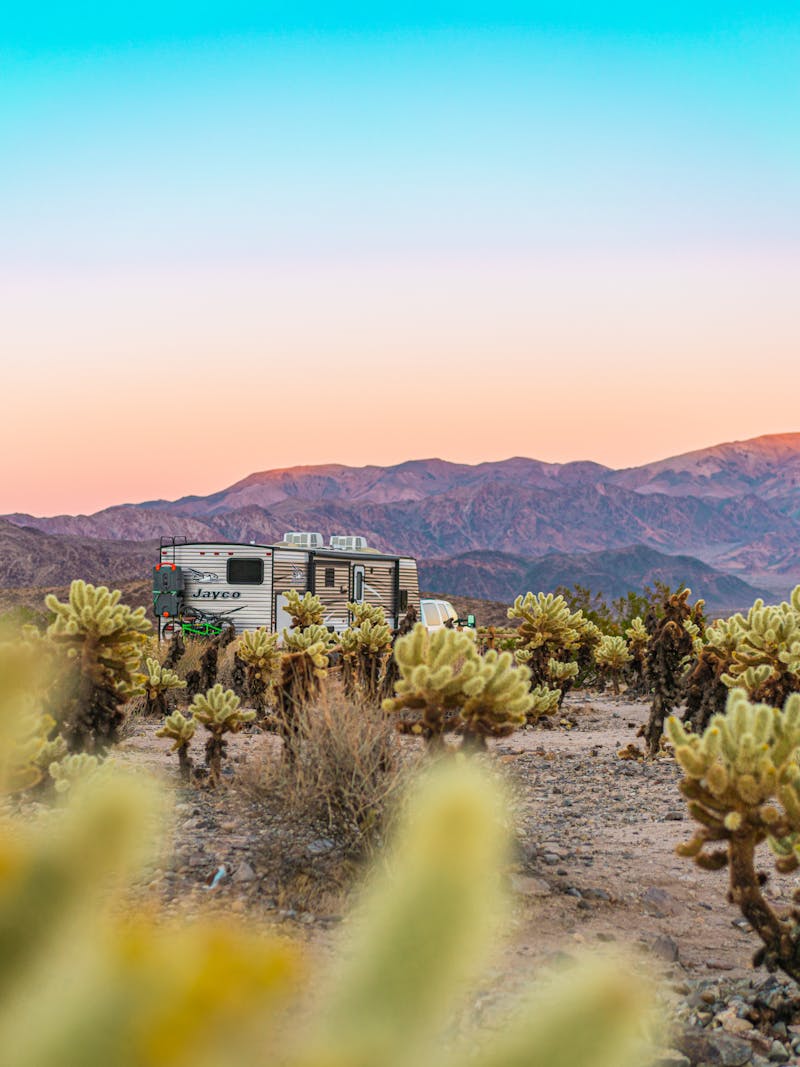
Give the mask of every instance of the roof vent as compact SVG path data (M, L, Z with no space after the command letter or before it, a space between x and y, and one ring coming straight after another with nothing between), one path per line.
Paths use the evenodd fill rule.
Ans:
M296 531L285 533L283 540L284 542L298 546L298 547L311 549L322 548L324 543L322 535L317 532Z
M330 537L330 547L335 550L349 552L363 552L367 550L367 542L365 537L352 535L335 535Z

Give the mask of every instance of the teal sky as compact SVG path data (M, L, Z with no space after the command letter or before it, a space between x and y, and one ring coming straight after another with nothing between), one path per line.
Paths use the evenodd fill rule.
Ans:
M608 4L250 4L20 5L0 18L0 340L23 398L5 429L9 436L67 395L84 379L87 403L103 404L102 375L119 384L122 365L146 373L208 371L221 357L254 373L265 393L280 364L301 359L318 368L347 356L354 374L378 364L390 381L401 349L437 371L427 383L442 390L419 415L440 411L449 374L477 383L484 362L506 359L531 396L557 380L534 369L571 358L578 366L576 407L583 420L599 394L629 397L632 364L658 374L670 358L689 374L708 364L708 383L754 359L780 373L796 364L798 329L787 295L797 280L800 231L800 8L790 3ZM644 419L637 449L608 427L600 439L553 423L472 451L434 434L405 450L387 448L380 418L370 425L376 445L359 450L329 422L299 448L267 448L247 468L331 460L382 462L433 454L473 460L518 452L553 459L590 457L622 466L734 436L796 428L786 391L751 393L745 407L727 375L721 400L727 423L703 408L691 409L680 432ZM151 485L147 455L123 486L99 488L91 502L210 489L249 472L237 460L208 474L211 484ZM11 489L0 509L23 508L22 488L41 510L59 495L43 467ZM504 396L483 386L457 395L464 421L474 423L491 403L499 427ZM460 374L465 357L475 373Z

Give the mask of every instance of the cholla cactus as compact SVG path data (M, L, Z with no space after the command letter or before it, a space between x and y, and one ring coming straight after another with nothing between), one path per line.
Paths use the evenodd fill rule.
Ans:
M376 608L364 616L360 624L344 631L340 636L340 646L342 654L343 682L345 693L352 699L362 699L371 704L377 704L383 687L386 665L393 646L391 630L384 620L382 609Z
M402 731L421 735L433 746L442 746L444 733L448 728L461 730L473 747L485 747L486 736L503 736L524 723L526 714L534 706L530 693L530 673L525 667L515 667L511 654L491 650L481 657L475 647L474 639L469 634L444 628L429 634L423 624L417 624L412 633L396 641L394 654L401 673L395 687L396 696L383 702L384 709L393 714L409 711L414 715L409 719L401 719L397 727Z
M595 661L604 673L608 673L611 677L614 694L619 695L619 679L622 672L632 659L625 639L620 636L604 635L597 645L594 651Z
M193 717L186 717L178 710L165 718L162 728L156 732L156 736L171 740L173 743L171 751L176 752L178 756L181 776L185 781L191 780L192 760L188 752L189 746L196 730L196 723Z
M729 623L736 628L736 643L732 653L730 666L721 679L729 687L741 687L747 689L752 699L762 700L776 706L782 705L789 693L800 691L800 585L793 590L790 600L777 606L765 606L762 600L757 600L746 616L735 616Z
M61 760L50 762L49 773L55 784L55 790L59 793L65 793L74 787L83 785L91 779L103 765L101 761L97 756L84 753L76 753L65 756Z
M725 681L726 673L730 670L735 652L739 645L741 630L741 616L737 615L727 619L717 620L707 627L705 634L705 642L700 649L686 679L686 710L684 721L690 723L693 730L698 733L703 731L713 716L724 712L729 694L729 688Z
M480 665L476 675L466 683L464 691L466 698L459 711L465 743L468 747L485 749L487 736L504 737L526 722L527 715L532 711L535 702L530 689L530 672L524 667L516 666L510 652L499 653L495 650L491 650L479 659Z
M674 716L667 723L677 760L686 775L679 787L688 801L689 811L700 825L689 842L679 847L679 854L693 858L700 867L712 870L729 867L731 897L765 944L753 962L764 963L771 969L779 967L796 980L800 980L800 911L796 909L782 916L762 894L762 881L755 866L755 849L767 840L777 856L776 867L783 872L796 870L800 865L800 694L791 695L782 711L764 704L751 704L743 690L732 690L725 715L715 715L702 736L688 732Z
M575 683L580 669L578 663L570 661L563 662L551 657L547 662L546 683L550 689L558 689L560 693L559 700L559 707L563 704L564 699Z
M560 689L551 689L543 685L532 688L531 695L532 703L527 713L527 720L529 724L535 724L539 718L555 713L561 705L562 695Z
M602 636L599 628L583 615L583 611L572 612L562 595L529 592L523 597L517 597L512 607L508 609L508 617L522 620L516 631L517 660L530 668L533 686L542 685L561 691L561 703L583 670L584 675L592 662L592 650Z
M167 696L168 692L175 689L186 688L187 683L178 676L176 672L160 664L156 659L148 657L145 662L146 673L145 678L146 710L147 714L157 714L163 718L167 713Z
M318 597L308 591L302 598L296 589L290 589L285 592L286 604L286 610L292 618L292 629L304 629L314 625L322 625L324 618L324 606Z
M632 676L631 692L637 695L643 695L647 692L646 673L646 651L649 635L647 630L640 616L632 618L631 625L624 631L628 642L628 650L631 656L631 664L630 668Z
M256 711L244 711L240 709L240 700L232 690L223 690L222 686L218 684L202 695L198 694L194 699L189 711L196 721L204 726L209 734L206 746L206 763L208 767L211 785L219 784L221 773L221 763L227 747L225 740L226 733L238 733L243 725L255 719Z
M60 603L54 595L46 597L46 605L56 615L47 632L49 639L64 649L71 663L68 691L63 696L65 707L61 721L63 735L71 750L101 750L117 740L124 717L121 705L133 696L139 694L144 677L139 673L141 651L151 627L143 608L133 609L119 603L121 594L77 580L72 583L68 603Z
M247 678L247 690L259 715L263 715L276 685L281 679L282 656L279 646L279 635L268 631L262 627L253 631L245 631L240 640L236 654L246 664Z
M694 642L698 632L702 630L704 601L698 600L694 606L689 604L691 590L687 588L680 592L665 594L660 615L651 609L646 620L646 626L650 635L646 652L647 675L653 696L649 719L645 733L649 754L654 757L659 750L665 718L676 706L683 695L687 661L694 651Z
M384 624L386 622L385 615L383 608L377 605L373 605L365 602L348 602L346 606L348 611L352 618L352 627L357 628L362 626L365 622L369 622L374 625Z
M473 640L463 632L443 628L429 634L425 626L419 622L412 632L395 642L394 655L401 674L395 685L395 697L383 701L385 711L395 714L405 711L413 712L413 718L400 720L398 727L401 731L421 735L432 745L441 746L446 728L452 726L465 700L468 685L476 676L479 666L479 657L475 650Z

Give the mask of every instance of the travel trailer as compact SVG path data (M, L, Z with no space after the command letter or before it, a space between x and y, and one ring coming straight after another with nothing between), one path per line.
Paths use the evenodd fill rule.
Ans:
M324 625L339 633L352 622L346 604L366 602L383 608L389 626L395 629L409 608L421 610L416 559L371 550L363 537L347 535L332 536L326 546L320 533L298 531L285 534L283 541L271 545L245 544L222 542L191 542L175 537L161 539L160 558L153 571L153 610L159 621L159 637L169 637L181 630L184 634L210 636L231 624L237 632L263 627L280 632L291 625L284 594L290 589L317 594L325 609Z

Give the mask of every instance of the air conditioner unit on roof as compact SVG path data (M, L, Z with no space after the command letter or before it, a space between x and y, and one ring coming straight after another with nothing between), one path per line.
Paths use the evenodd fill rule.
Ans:
M314 549L323 547L324 543L322 535L317 532L296 531L286 533L283 538L284 542L292 544L302 548Z
M330 547L335 550L353 552L363 552L367 550L367 542L365 537L352 535L335 535L330 537Z

